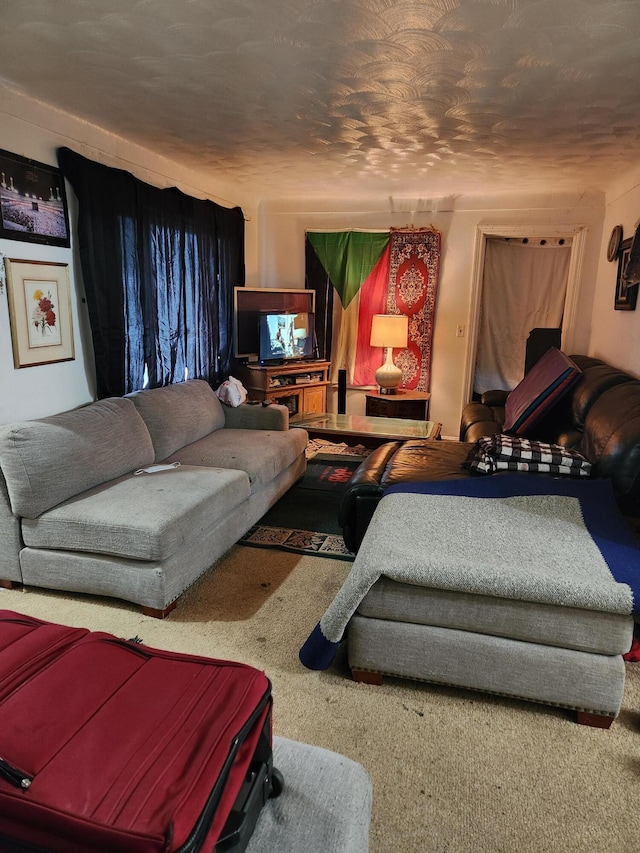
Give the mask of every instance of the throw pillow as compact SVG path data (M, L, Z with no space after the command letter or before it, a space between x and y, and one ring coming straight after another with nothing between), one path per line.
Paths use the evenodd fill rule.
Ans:
M581 376L582 372L575 363L557 348L551 347L531 369L517 386L508 395L505 406L505 421L502 429L520 435L526 435L535 425L567 392Z
M591 463L579 452L558 445L502 434L497 434L492 436L481 438L469 454L464 464L469 469L481 474L490 474L501 471L534 472L581 478L591 476Z

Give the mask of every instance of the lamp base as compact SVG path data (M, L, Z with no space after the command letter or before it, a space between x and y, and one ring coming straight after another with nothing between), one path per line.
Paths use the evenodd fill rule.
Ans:
M380 394L394 394L402 380L402 371L393 362L391 358L391 348L387 348L387 360L375 371L375 379L380 389Z
M386 388L379 386L379 391L380 395L396 395L400 392L397 387Z

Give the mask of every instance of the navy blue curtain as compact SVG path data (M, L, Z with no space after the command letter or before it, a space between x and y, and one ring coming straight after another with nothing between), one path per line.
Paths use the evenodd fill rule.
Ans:
M159 189L144 183L127 172L100 165L64 147L58 150L59 166L78 196L78 244L93 339L98 397L120 396L143 387L146 367L149 387L165 386L189 378L204 378L214 386L229 375L232 357L233 286L244 284L244 218L240 208L228 209L207 200L194 199L174 188Z
M335 289L332 281L316 254L314 248L306 236L305 241L305 288L315 290L315 332L318 357L322 359L330 359L333 333L333 305Z

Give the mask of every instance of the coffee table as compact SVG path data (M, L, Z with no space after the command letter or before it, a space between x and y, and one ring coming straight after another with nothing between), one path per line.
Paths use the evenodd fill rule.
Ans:
M371 449L391 440L430 439L439 439L442 425L438 422L394 418L328 413L301 413L290 418L290 426L305 428L311 438L325 438L334 437L348 444L353 440Z

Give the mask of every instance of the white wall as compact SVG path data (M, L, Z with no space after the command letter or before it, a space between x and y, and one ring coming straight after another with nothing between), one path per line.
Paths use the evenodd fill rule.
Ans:
M444 435L457 437L461 409L466 400L464 377L469 336L456 337L456 326L469 327L474 255L477 233L479 226L522 226L522 234L534 227L571 231L581 226L587 230L574 351L584 353L588 349L597 264L601 245L604 198L599 193L576 195L523 197L515 195L485 198L464 197L436 199L381 199L379 204L356 202L349 204L335 200L309 203L303 201L263 202L259 209L259 270L250 274L260 285L274 287L304 287L304 241L306 229L385 229L410 225L421 227L432 225L442 232L442 252L434 334L430 418L442 422ZM350 389L347 398L347 413L364 413L364 394Z
M96 161L132 172L141 179L160 187L175 186L196 197L207 197L225 206L240 205L248 219L246 232L248 264L256 268L257 243L252 199L235 191L232 187L185 169L149 151L94 126L17 93L0 84L0 149L57 167L56 148L66 146ZM75 359L68 362L18 369L14 368L6 287L0 295L0 423L41 417L85 404L95 398L95 380L91 339L79 263L75 253L74 238L76 214L75 196L67 184L73 247L66 249L13 240L0 239L0 253L7 258L25 260L45 260L68 264L71 286L72 317L74 329Z
M460 409L465 400L463 377L468 337L455 338L456 325L468 327L473 275L473 259L477 228L492 225L561 228L586 227L587 232L574 351L597 355L640 376L640 312L613 311L616 265L606 262L606 247L612 226L623 223L625 236L631 236L640 214L640 172L608 194L606 205L598 193L527 198L516 195L481 198L466 197L431 199L424 195L408 199L381 198L379 202L295 201L257 203L249 192L190 171L130 142L0 85L0 148L55 166L57 148L63 144L94 160L125 169L156 186L176 186L196 197L208 197L226 206L239 204L245 213L247 285L303 287L305 229L386 229L392 227L432 225L442 231L442 254L434 345L431 418L443 422L445 435L457 435ZM64 249L0 239L0 254L24 260L49 260L69 264L75 341L75 361L45 366L14 369L6 291L0 294L0 423L50 414L86 403L94 397L93 359L79 267L74 248ZM349 392L348 411L364 411L361 392ZM73 232L75 199L68 191Z
M640 298L635 311L622 311L614 309L617 268L617 262L607 262L606 253L611 231L615 225L623 225L623 239L634 236L636 225L640 220L640 170L634 175L630 176L624 185L616 187L608 194L597 274L597 287L593 304L592 329L589 354L601 358L611 364L626 370L640 378Z

